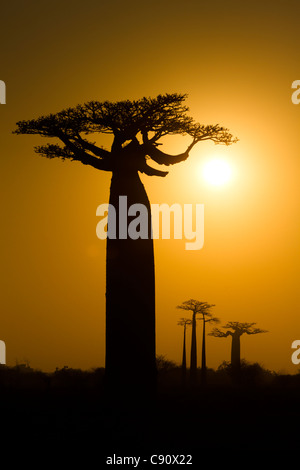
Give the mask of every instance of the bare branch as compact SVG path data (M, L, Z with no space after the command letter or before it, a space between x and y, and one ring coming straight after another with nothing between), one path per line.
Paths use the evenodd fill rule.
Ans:
M106 171L111 171L109 167L106 162L87 153L79 150L72 150L67 146L61 147L55 144L48 144L43 146L37 146L34 148L35 152L42 156L50 159L55 158L60 158L63 160L67 159L75 161L79 161L84 164L94 167L96 169Z
M230 145L239 141L237 138L234 138L227 128L222 127L218 125L202 125L198 123L194 125L189 133L193 138L192 146L201 141L207 140L211 140L216 144L221 144Z
M147 165L146 161L144 164L145 165L140 166L140 171L145 174L149 176L157 176L164 177L168 175L168 172L166 171L161 171L157 169L155 169Z
M176 323L180 326L188 326L192 324L192 320L191 319L183 318L182 318Z
M202 302L194 299L190 299L186 301L185 301L180 305L179 305L175 308L184 309L182 310L192 311L193 313L200 314L211 315L209 311L210 308L216 306L213 304L209 304L206 302Z
M215 328L209 333L208 334L208 335L216 337L226 337L233 334L229 331L225 332L221 331L219 328Z
M217 323L215 324L220 323L220 319L217 317L211 317L210 319L209 314L207 314L205 315L209 318L205 318L204 322L205 321L206 322Z
M258 328L254 328L253 330L246 330L245 333L249 335L262 333L266 333L269 331L267 330L266 330Z
M110 152L100 147L99 147L92 143L81 137L79 133L77 133L75 138L76 142L78 142L81 146L87 150L92 152L97 156L102 158L103 159L107 159L111 156Z
M227 333L232 335L235 333L241 336L243 334L247 334L249 335L254 334L265 333L268 331L257 328L253 328L253 327L256 323L252 322L252 323L243 322L245 323L239 322L229 322L223 326L222 327L223 329L227 329ZM221 330L215 329L219 331ZM229 331L232 330L234 331Z
M161 151L155 146L151 144L147 143L142 146L146 149L145 150L146 154L150 156L156 163L164 165L172 165L178 163L187 159L189 155L188 156L188 152L185 152L181 154L173 156L165 153Z
M85 151L73 142L61 131L57 129L57 137L65 144L66 148L72 152L73 158L75 160L81 161L83 164L88 165L100 170L111 171L111 169L108 163L107 159L103 160L91 155Z

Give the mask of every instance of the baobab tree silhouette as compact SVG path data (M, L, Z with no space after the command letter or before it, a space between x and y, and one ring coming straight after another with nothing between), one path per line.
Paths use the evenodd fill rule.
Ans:
M53 114L17 123L16 134L37 134L44 137L58 139L60 143L48 144L35 147L35 151L42 156L52 159L57 157L66 160L78 161L95 169L112 172L109 203L113 206L117 224L115 237L110 237L110 208L108 215L108 227L106 273L106 379L115 389L123 385L144 384L147 389L155 384L156 371L155 358L155 298L154 261L150 204L145 190L139 176L139 172L151 176L166 176L168 172L155 169L147 164L150 159L160 165L172 165L186 160L191 150L198 142L210 140L215 143L228 145L237 141L226 128L216 125L204 125L197 123L187 114L188 108L184 103L188 95L173 93L133 101L103 102L93 101ZM127 216L119 203L119 196L127 196L128 207L134 204L143 204L147 209L148 216L147 220L148 228L147 237L132 239L125 233L119 234L119 220ZM191 142L183 153L173 156L158 149L160 139L168 135L190 135ZM112 135L111 149L107 150L95 144L87 137L98 133ZM132 218L127 217L127 228Z
M252 335L262 333L266 333L268 330L263 330L259 328L254 328L255 323L228 322L228 323L221 327L228 331L222 331L218 328L215 328L208 334L215 337L223 338L226 337L231 336L232 340L231 347L231 366L235 371L239 371L241 363L240 350L240 337L244 334Z
M197 349L196 326L196 318L198 314L206 315L210 315L210 308L214 306L213 304L209 304L206 302L202 302L194 299L190 299L185 301L180 305L177 306L177 308L188 311L192 312L192 317L191 321L192 327L191 350L190 369L190 376L191 384L195 385L197 381ZM202 355L202 361L203 359L203 353ZM205 329L204 332L205 335Z
M199 312L202 317L198 318L198 320L202 321L203 325L202 334L202 349L201 370L201 379L203 384L207 383L206 382L206 374L207 370L206 359L206 323L210 322L211 323L218 323L220 322L219 318L215 317L214 318L211 312L210 313L210 308L214 306L215 305L211 305L208 309L204 309Z
M183 340L183 346L182 365L182 380L184 384L186 380L186 330L187 326L191 325L193 320L185 318L181 318L178 322L177 324L184 327Z

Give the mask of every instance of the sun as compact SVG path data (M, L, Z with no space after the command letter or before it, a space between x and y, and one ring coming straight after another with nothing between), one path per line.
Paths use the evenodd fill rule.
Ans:
M228 162L220 158L214 158L205 163L203 170L203 176L206 181L212 185L216 186L220 186L230 181L232 174L232 170Z

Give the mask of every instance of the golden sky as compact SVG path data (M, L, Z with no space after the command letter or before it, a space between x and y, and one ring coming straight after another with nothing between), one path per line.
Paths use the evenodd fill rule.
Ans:
M6 342L8 365L28 360L32 367L49 370L66 365L85 369L105 365L105 242L96 238L96 206L108 201L110 176L78 163L44 159L34 154L33 147L41 142L40 137L12 135L16 121L33 118L90 100L111 100L136 99L170 92L187 93L191 116L203 124L218 123L227 127L241 140L231 147L216 146L212 143L199 143L192 151L188 160L171 168L167 178L141 176L152 203L205 204L205 241L202 251L186 251L182 240L155 240L157 311L157 352L180 364L183 331L176 323L183 313L175 307L190 297L215 304L214 313L223 324L229 321L257 322L257 327L269 330L267 334L242 337L242 357L276 371L297 372L299 368L291 362L291 343L300 337L299 300L299 181L300 107L291 103L292 81L300 79L299 60L300 41L299 30L299 1L221 1L209 2L169 0L142 3L137 1L28 1L7 2L1 6L0 50L1 56L0 79L6 82L8 104L0 106L1 223L1 297L0 338ZM215 188L202 178L203 164L214 156L225 159L232 167L234 177L226 184ZM230 340L207 337L207 365L216 368L224 360L230 360ZM180 153L186 146L187 138L175 137L166 140L165 147L169 152ZM198 324L199 364L201 330Z

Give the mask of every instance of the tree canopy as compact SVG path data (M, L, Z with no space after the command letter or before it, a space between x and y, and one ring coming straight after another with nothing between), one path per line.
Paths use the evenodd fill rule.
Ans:
M180 306L179 304L176 308L188 311L191 311L196 314L203 314L209 316L211 316L210 309L215 306L214 304L210 304L206 302L199 301L194 299L190 299L186 301L184 301Z
M180 319L177 323L177 325L186 327L187 326L191 325L192 324L192 320L190 319L184 318L180 318Z
M170 165L185 160L193 146L200 141L210 140L217 144L229 145L237 141L227 129L218 124L212 125L204 125L196 122L187 114L189 109L184 103L188 95L174 93L172 94L159 95L155 98L144 98L132 101L128 100L113 102L90 101L86 103L35 119L17 122L16 134L37 134L43 137L59 139L59 143L50 143L35 147L35 151L42 156L49 158L57 158L75 160L103 171L115 171L121 159L125 165L132 160L132 155L138 156L134 161L134 169L149 175L164 176L169 172L156 170L147 165L146 160L151 159L155 162L162 165ZM178 134L191 136L191 142L184 153L174 156L165 153L158 149L160 139L165 136ZM107 150L98 145L88 137L94 134L111 134L113 138L111 149Z
M257 324L254 322L250 323L244 322L245 323L239 322L229 322L222 326L223 329L227 329L227 332L223 331L218 328L214 328L210 334L209 332L209 335L217 337L226 337L230 335L237 334L240 336L245 333L249 335L268 332L265 330L258 328L257 328L253 326Z

